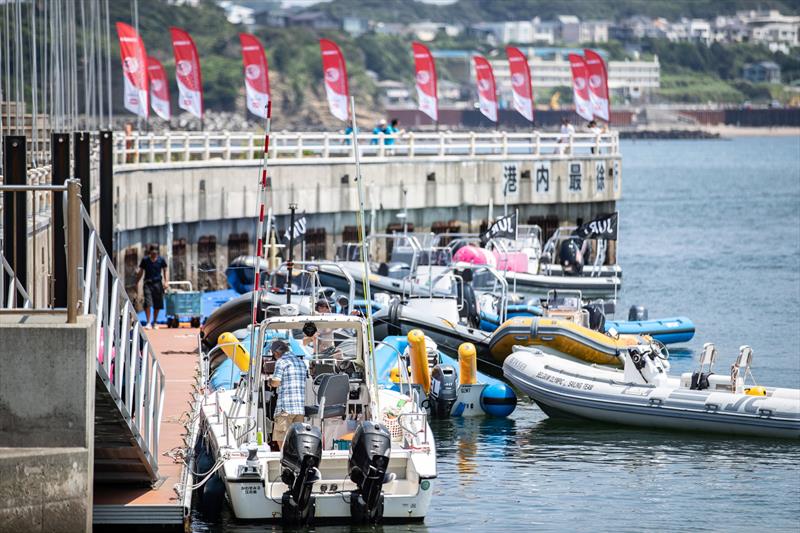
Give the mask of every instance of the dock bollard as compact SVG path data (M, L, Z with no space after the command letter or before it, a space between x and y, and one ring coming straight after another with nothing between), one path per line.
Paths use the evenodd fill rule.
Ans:
M460 345L458 349L459 363L460 370L459 375L461 385L470 385L477 384L477 353L476 348L473 343L465 342Z
M407 335L408 340L413 383L421 385L425 393L429 395L431 384L430 370L429 368L424 333L418 329L412 329Z

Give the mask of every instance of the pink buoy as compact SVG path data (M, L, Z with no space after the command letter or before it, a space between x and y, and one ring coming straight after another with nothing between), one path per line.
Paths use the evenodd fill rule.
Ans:
M496 266L496 260L493 254L487 250L473 245L466 245L457 250L453 257L454 262L462 262L477 265L486 265L492 267Z

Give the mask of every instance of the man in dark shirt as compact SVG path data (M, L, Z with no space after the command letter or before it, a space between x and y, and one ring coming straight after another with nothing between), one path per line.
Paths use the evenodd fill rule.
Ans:
M163 300L164 292L168 282L167 262L159 255L157 246L151 245L149 249L149 254L141 260L137 274L137 285L144 275L143 291L144 295L144 308L146 319L145 329L152 329L151 320L151 307L153 308L152 321L152 325L156 322L159 312L164 306Z

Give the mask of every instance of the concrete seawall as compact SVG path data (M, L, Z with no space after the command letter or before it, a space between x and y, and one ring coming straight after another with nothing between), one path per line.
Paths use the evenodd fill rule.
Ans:
M613 212L622 190L621 156L604 154L561 155L541 158L525 154L477 159L389 157L361 165L366 187L366 210L375 213L375 222L368 221L380 233L401 222L396 216L406 208L409 222L418 231L449 227L450 231L477 232L488 218L488 204L493 202L495 216L503 211L504 198L510 209L519 210L521 223L573 224L599 214ZM241 254L251 253L260 166L254 161L209 161L123 165L115 170L117 198L118 268L130 279L143 247L150 242L168 243L167 223L172 223L177 274L202 285L208 288L223 284L221 274L228 261ZM313 246L310 256L331 256L337 243L351 240L358 204L353 162L346 158L309 159L287 161L273 160L270 167L272 189L269 204L273 207L279 229L288 226L289 203L297 203L298 212L307 212L307 243ZM505 179L509 172L514 175L515 187L503 198ZM216 272L198 277L198 271Z
M17 533L30 531L57 532L90 531L92 522L92 485L94 448L95 320L92 316L80 317L77 324L66 324L66 313L0 314L0 453L0 531Z

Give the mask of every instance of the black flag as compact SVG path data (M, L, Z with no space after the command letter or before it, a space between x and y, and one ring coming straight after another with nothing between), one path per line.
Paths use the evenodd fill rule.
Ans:
M306 217L304 213L300 218L295 221L293 234L294 238L296 244L302 240L306 232ZM290 241L291 237L290 229L286 229L284 236L284 241L287 245Z
M617 240L618 224L618 213L616 212L611 215L598 217L589 222L582 225L575 230L574 235L582 239L588 239L595 238L609 240Z
M485 244L485 243L494 238L504 238L515 239L517 234L517 212L513 213L513 214L498 218L487 230L485 233L481 234L481 242Z

